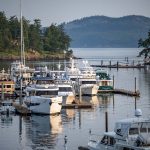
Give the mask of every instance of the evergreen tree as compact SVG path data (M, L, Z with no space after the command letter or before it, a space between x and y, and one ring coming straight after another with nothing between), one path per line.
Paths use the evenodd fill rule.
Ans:
M149 57L150 57L150 30L148 33L148 36L145 40L141 39L139 40L138 45L139 47L143 47L144 49L139 53L139 57L140 56L144 55L145 59Z

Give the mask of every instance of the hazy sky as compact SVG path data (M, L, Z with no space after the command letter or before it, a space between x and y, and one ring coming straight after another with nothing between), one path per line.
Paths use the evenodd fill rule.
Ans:
M150 17L150 0L22 0L22 8L23 16L25 16L28 20L32 21L35 19L40 19L43 26L48 26L52 23L56 23L58 24L63 22L67 22L84 17L96 15L103 15L111 17L119 17L129 15L141 15L145 16ZM7 17L17 15L19 18L20 10L20 0L0 0L0 11L4 11Z

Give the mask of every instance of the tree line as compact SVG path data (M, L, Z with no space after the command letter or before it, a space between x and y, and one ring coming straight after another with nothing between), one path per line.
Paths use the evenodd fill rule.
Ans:
M65 50L67 52L73 52L68 50L69 46L70 46L71 38L66 34L64 30L63 25L60 25L52 24L48 27L44 28L42 28L40 19L36 19L35 18L34 23L30 23L30 21L25 19L25 17L22 18L23 26L23 37L25 48L25 50L43 51L54 52L64 51ZM8 19L5 14L4 12L0 12L0 51L11 50L11 51L15 51L20 50L20 44L21 33L20 18L19 20L16 16L12 16Z
M142 51L139 53L139 56L142 56L143 55L145 59L148 58L150 59L150 30L148 33L148 37L144 39L140 38L142 39L139 39L138 45L139 47L143 47Z

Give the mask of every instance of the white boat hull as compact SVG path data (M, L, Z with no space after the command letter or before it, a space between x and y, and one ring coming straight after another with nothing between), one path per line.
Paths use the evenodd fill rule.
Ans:
M85 85L87 86L84 85L82 86L81 87L81 94L84 95L97 95L98 90L98 86L96 85ZM80 92L79 93L80 95Z
M38 114L44 114L46 115L57 114L61 112L62 104L62 97L47 98L38 96L30 96L32 97L27 97L24 102L31 113Z

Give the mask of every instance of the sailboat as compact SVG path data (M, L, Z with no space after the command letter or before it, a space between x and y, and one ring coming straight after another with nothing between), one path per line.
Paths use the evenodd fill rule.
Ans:
M26 66L25 61L24 41L23 28L22 12L22 0L20 0L20 24L21 32L20 36L21 36L20 46L21 50L20 55L20 61L16 61L11 63L11 78L16 84L15 83L15 88L16 90L20 90L20 88L24 88L30 81L33 76L35 69L31 69L30 67ZM22 81L22 86L21 84ZM19 86L21 85L22 87Z

